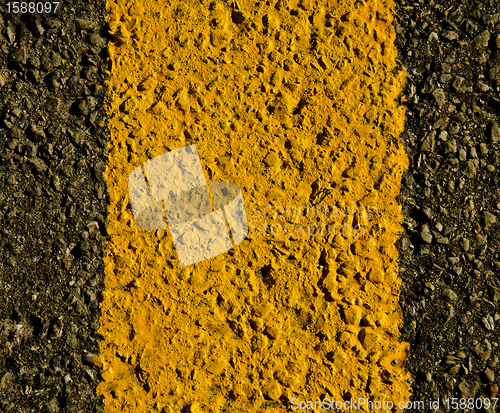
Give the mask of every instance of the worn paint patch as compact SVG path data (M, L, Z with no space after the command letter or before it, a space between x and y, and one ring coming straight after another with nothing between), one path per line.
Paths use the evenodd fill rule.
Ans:
M409 399L410 389L404 369L409 345L397 342L402 316L398 303L397 231L402 230L398 196L401 175L408 162L399 138L404 122L404 108L395 104L405 80L405 72L397 65L391 1L342 1L280 0L276 2L142 1L109 0L108 25L116 40L109 45L111 72L109 87L110 139L106 177L110 192L109 238L106 256L106 289L102 297L100 368L104 380L97 390L104 395L107 411L143 412L206 411L282 411L290 408L292 399L307 400L364 398L397 401ZM207 180L234 182L241 188L248 214L250 234L240 245L220 256L180 269L169 230L139 229L133 219L127 185L128 174L150 158L195 143Z

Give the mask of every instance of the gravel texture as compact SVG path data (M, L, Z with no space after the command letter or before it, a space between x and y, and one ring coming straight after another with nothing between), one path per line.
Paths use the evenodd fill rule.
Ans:
M401 299L405 320L402 339L411 343L411 356L406 368L412 373L414 400L496 397L499 379L500 283L499 231L500 203L499 178L500 106L500 4L495 1L413 1L397 0L397 44L402 62L408 73L408 83L404 93L408 99L406 131L402 137L411 160L411 167L403 178L401 200L405 217L405 232L400 241L400 275L403 280Z
M78 1L64 0L56 14L7 14L3 4L0 16L0 332L0 412L102 412L102 403L94 393L100 376L91 363L93 355L98 352L99 294L103 287L102 245L106 231L107 192L101 171L105 161L104 150L107 144L104 106L107 50L107 35L104 29L105 1Z

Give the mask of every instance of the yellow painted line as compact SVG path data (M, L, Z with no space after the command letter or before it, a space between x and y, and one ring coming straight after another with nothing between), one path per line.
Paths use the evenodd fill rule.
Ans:
M102 296L101 344L98 362L104 380L97 389L105 398L106 412L225 412L289 411L295 403L310 400L397 402L408 400L411 392L404 367L409 344L397 342L403 317L398 304L399 286L396 243L402 220L398 198L401 175L408 162L399 138L404 124L404 108L395 106L406 76L395 60L392 1L341 1L281 0L269 2L109 0L108 24L117 41L108 45L112 64L109 86L110 138L106 177L110 192L109 239L106 249L106 290ZM132 171L154 157L195 143L207 181L234 182L241 188L251 233L239 246L219 256L181 269L169 230L138 228L131 210L127 181Z

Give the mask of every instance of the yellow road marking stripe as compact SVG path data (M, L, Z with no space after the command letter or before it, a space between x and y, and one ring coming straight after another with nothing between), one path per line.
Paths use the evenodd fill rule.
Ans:
M106 259L106 288L102 300L100 364L104 381L99 387L109 412L230 411L255 412L264 407L273 412L291 408L292 400L351 399L390 400L395 403L409 398L410 390L404 368L409 345L397 342L402 317L398 302L399 287L396 242L401 223L398 195L401 175L408 162L399 138L404 122L404 109L395 105L406 76L395 60L392 2L283 0L275 2L179 2L110 0L108 23L117 40L108 47L111 57L109 158L106 176L110 191L110 225ZM208 181L234 182L242 189L251 233L238 247L216 257L181 269L169 231L138 228L133 218L127 184L129 174L149 159L195 143Z

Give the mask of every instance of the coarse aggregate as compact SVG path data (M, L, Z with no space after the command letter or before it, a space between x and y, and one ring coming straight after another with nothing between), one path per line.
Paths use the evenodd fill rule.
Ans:
M410 356L407 368L412 375L413 400L457 398L475 399L498 397L500 295L499 218L500 210L499 187L500 31L500 9L497 1L406 1L398 0L397 5L396 44L408 77L404 94L407 100L407 119L402 137L410 160L410 167L402 181L401 200L405 217L405 232L399 242L400 258L400 275L403 281L400 300L405 320L401 338L410 343ZM491 409L473 409L468 411L498 411ZM441 402L441 411L447 411Z

